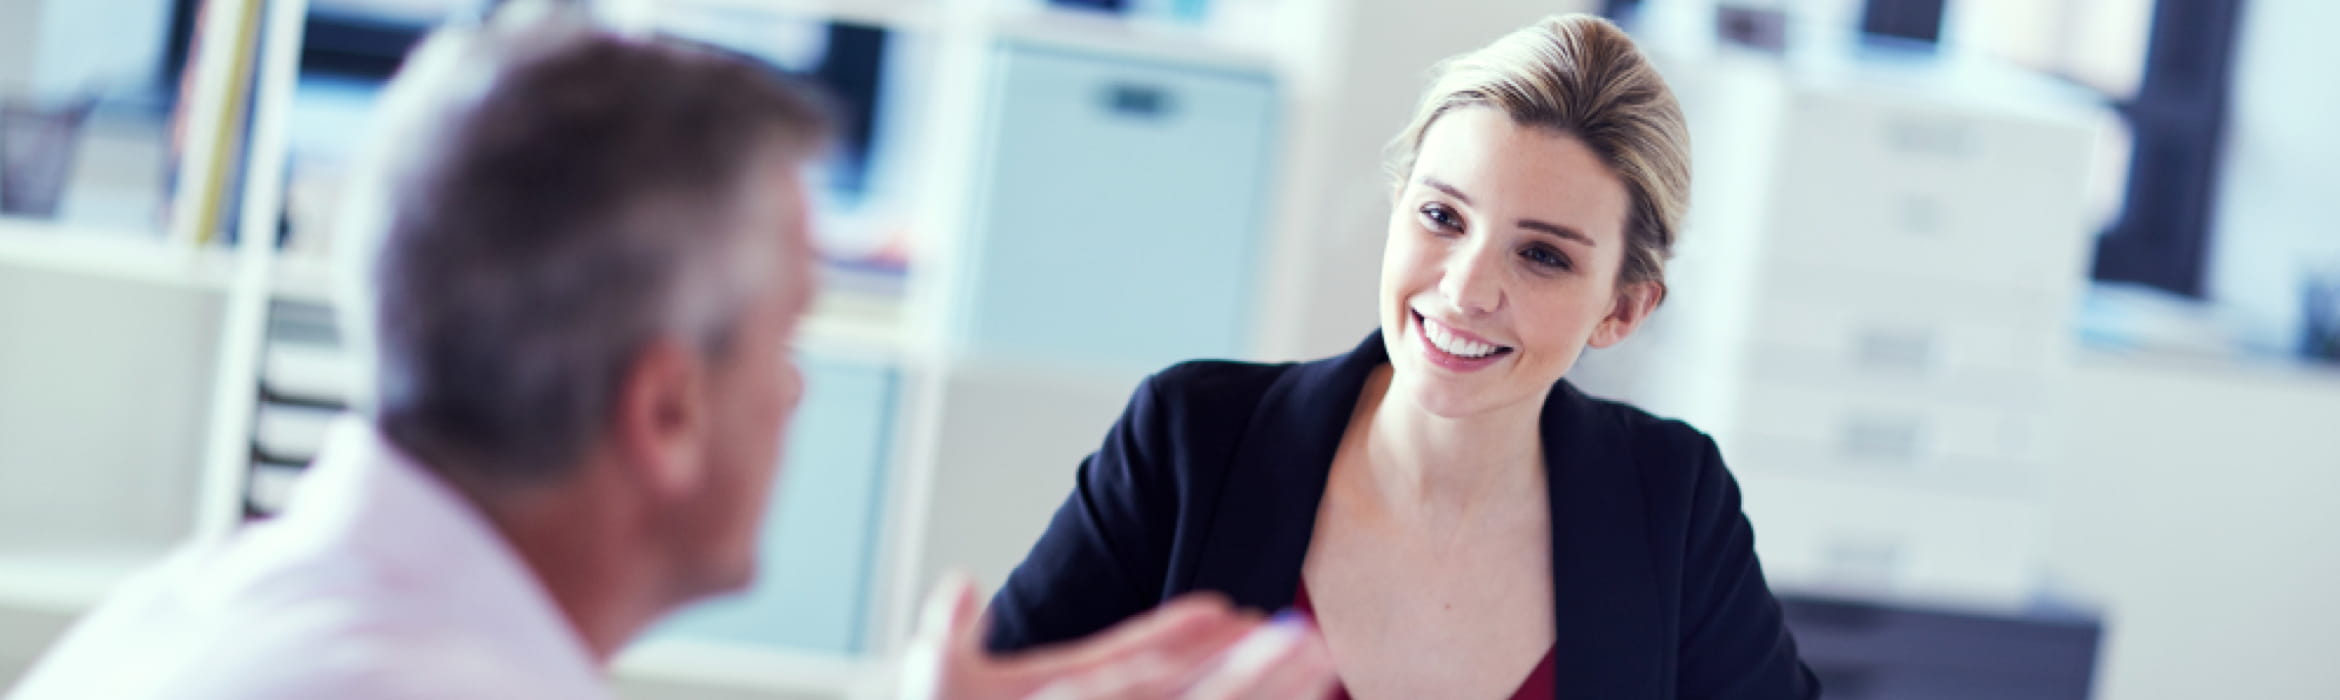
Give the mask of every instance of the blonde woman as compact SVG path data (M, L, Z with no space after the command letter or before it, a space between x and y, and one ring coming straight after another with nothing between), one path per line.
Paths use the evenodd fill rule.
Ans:
M1666 85L1624 33L1597 17L1551 17L1442 64L1411 123L1391 145L1393 189L1379 288L1380 328L1348 354L1306 364L1185 363L1145 381L1100 449L1082 464L1073 493L992 604L994 649L1019 649L1086 636L1186 591L1218 591L1244 606L1312 614L1339 671L1335 694L1366 698L1810 698L1818 694L1761 573L1735 483L1710 438L1689 426L1582 394L1563 378L1584 348L1613 346L1631 334L1665 298L1664 267L1688 201L1689 159L1685 120Z

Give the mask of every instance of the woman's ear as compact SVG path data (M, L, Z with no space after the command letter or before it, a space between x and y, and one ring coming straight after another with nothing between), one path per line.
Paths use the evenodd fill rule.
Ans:
M1607 348L1623 341L1633 333L1661 303L1666 291L1662 282L1644 281L1621 285L1614 296L1612 309L1595 329L1588 343L1593 348Z

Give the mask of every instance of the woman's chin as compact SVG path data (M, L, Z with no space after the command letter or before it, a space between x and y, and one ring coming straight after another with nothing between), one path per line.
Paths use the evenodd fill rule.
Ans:
M1435 376L1419 367L1399 367L1392 385L1392 397L1400 399L1412 408L1433 416L1451 419L1465 418L1485 412L1491 403L1483 390L1468 386L1474 382L1459 382Z

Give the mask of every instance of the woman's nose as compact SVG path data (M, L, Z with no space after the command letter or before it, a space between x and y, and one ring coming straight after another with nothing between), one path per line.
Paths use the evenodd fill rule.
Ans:
M1440 291L1457 310L1469 314L1490 313L1500 308L1503 298L1499 275L1492 257L1483 245L1465 245L1452 250L1447 258L1439 287Z

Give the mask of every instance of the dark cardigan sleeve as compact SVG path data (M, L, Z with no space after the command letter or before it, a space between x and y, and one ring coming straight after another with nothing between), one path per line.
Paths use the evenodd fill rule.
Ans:
M1694 477L1684 577L1680 697L1687 700L1726 699L1799 700L1819 697L1819 682L1801 660L1794 641L1784 626L1780 607L1768 587L1753 549L1754 533L1742 511L1740 491L1711 439L1699 434L1699 464Z
M1161 398L1160 374L1141 384L1097 451L1081 462L1073 489L1031 551L1006 580L990 604L987 644L994 651L1012 651L1085 637L1156 605L1169 558L1171 523L1176 517L1176 490L1170 487L1165 444L1176 427Z

